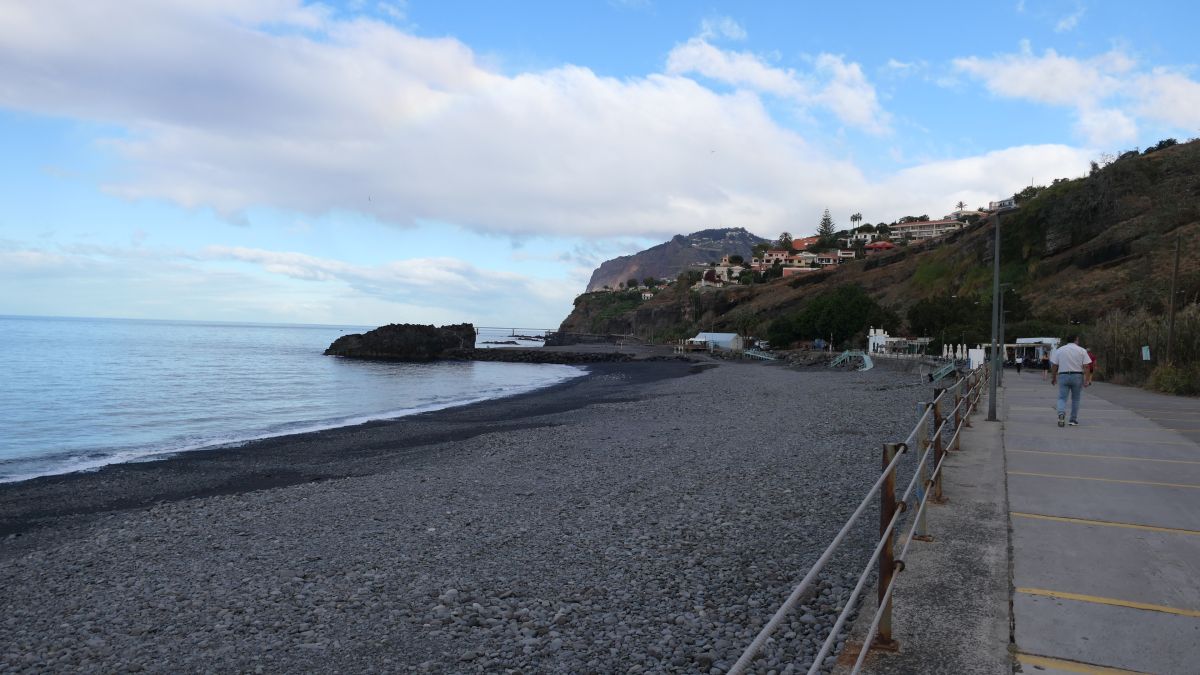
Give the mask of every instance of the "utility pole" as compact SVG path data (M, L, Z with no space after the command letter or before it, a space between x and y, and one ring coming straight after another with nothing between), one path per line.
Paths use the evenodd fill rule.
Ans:
M1166 349L1166 363L1171 364L1173 356L1173 346L1175 327L1176 287L1180 261L1181 235L1177 235L1174 259L1174 263L1170 286L1168 331Z
M989 383L988 421L997 421L997 380L1000 366L998 340L999 336L1000 310L1000 232L1001 219L999 209L994 215L995 220L994 235L993 286L991 336L991 375Z

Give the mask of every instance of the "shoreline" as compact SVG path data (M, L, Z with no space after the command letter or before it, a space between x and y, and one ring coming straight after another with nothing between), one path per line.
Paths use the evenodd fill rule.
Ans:
M583 374L535 390L391 418L379 419L310 431L295 432L187 450L169 451L141 460L115 462L92 469L80 469L0 484L0 539L47 525L61 518L140 508L159 503L284 487L297 484L381 472L406 462L420 445L463 440L493 430L485 427L429 434L428 427L464 425L487 418L516 420L580 408L592 401L593 392L572 391L598 375L621 373L634 385L685 375L696 364L640 361L580 364ZM339 457L338 453L363 440L364 433L386 437L372 440L372 444L389 443L398 453L377 463L390 466L363 466L362 452Z
M283 423L296 428L257 433L252 431L242 438L212 439L183 447L139 452L114 449L93 464L83 462L54 469L48 472L0 480L0 488L33 480L96 472L115 465L165 461L188 453L239 449L259 442L353 427L380 422L393 422L412 417L522 396L554 387L588 375L586 365L568 365L581 372L544 386L538 386L500 395L445 403L436 403L412 409L349 416L339 421L300 421Z
M590 369L591 375L520 397L197 455L0 489L0 516L24 531L0 545L0 646L0 671L25 672L255 672L380 672L492 673L725 672L820 554L878 475L879 448L911 429L913 404L928 392L915 374L878 369L862 372L741 362L675 362L610 363ZM806 601L763 652L767 670L811 663L875 542L874 525L866 521L852 530Z

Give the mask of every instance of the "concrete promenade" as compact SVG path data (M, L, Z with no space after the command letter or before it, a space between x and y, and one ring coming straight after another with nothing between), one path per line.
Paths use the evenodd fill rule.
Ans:
M893 636L900 644L897 652L882 653L875 650L868 656L862 672L877 675L1010 675L1013 667L1010 644L1008 520L1001 424L985 422L987 405L986 395L972 419L972 426L963 430L961 451L950 453L944 465L943 485L946 504L929 504L928 525L932 541L914 541L907 555L905 568L898 579L893 598ZM868 592L833 675L847 675L857 657L876 608L877 585ZM897 539L897 552L904 544L907 525Z
M1085 389L1078 427L1058 428L1053 408L1057 392L1039 370L1018 375L1012 370L1005 372L1002 418L1011 529L1014 638L1017 659L1026 673L1154 673L1160 675L1200 674L1200 400L1167 396L1100 383Z

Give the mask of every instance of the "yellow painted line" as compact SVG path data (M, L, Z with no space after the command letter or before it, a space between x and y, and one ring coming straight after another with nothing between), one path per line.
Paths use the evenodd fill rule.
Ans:
M1171 528L1130 523L1087 519L1018 512L1010 512L1010 516L1025 518L1068 523L1133 529L1156 532L1200 536L1200 531L1176 528Z
M1181 409L1166 410L1152 409L1129 409L1137 412L1150 413L1183 413L1185 414L1192 411Z
M1128 456L1062 452L1019 449L1008 449L1009 452L1025 453L1030 454L1053 455L1099 459L1105 459L1129 461L1141 461L1167 463L1190 464L1200 465L1200 461L1192 460L1159 459L1153 458Z
M1127 409L1099 409L1085 405L1082 409L1092 416L1107 415L1114 413L1130 413L1128 420L1136 420L1143 419L1155 421L1195 421L1196 416L1186 417L1157 417L1150 415L1144 415L1135 413ZM1053 402L1049 402L1044 406L1011 406L1010 410L1045 412L1049 411L1052 412L1055 406ZM1171 411L1174 412L1185 413L1188 411Z
M1017 659L1022 665L1034 667L1049 668L1072 673L1081 673L1089 675L1150 675L1139 671L1134 671L1094 665L1080 662L1026 654L1018 652Z
M1138 438L1114 438L1110 436L1083 435L1072 429L1063 431L1060 438L1080 440L1129 442L1138 445L1182 445L1196 448L1197 443L1189 441L1146 440ZM1048 423L1045 429L1036 429L1029 431L1014 429L1004 429L1005 436L1035 437L1041 439L1045 438L1047 434L1052 433L1053 425Z
M1200 618L1200 611L1170 607L1166 606L1096 596L1032 588L1018 588L1014 591L1023 594L1070 600L1151 611L1196 618Z
M1200 489L1200 485L1192 484L1181 484L1135 480L1063 475L1015 471L1009 471L1008 475L1015 475L1052 478L1083 480L1155 486L1166 487L1185 488Z

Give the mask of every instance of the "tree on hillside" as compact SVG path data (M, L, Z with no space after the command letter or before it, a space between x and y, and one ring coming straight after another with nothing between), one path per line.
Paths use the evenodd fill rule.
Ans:
M956 209L960 211L966 208L966 203L960 200L956 205Z
M850 216L850 220L852 224L852 228L857 226L863 219L862 213L855 213Z
M626 287L630 289L638 288L639 282L635 276L634 278L629 278L626 282Z
M856 229L856 232L860 232L871 233L875 232L876 230L875 226L874 226L869 223L868 224L862 225Z
M791 250L793 238L791 234L785 231L781 233L776 243L778 248L784 250Z
M652 288L657 286L657 279L651 276L648 276L643 279L642 283L647 287Z
M744 260L743 256L739 255L731 255L729 258L729 263L732 265L744 265Z
M1177 140L1173 138L1167 138L1159 141L1156 145L1146 148L1143 154L1149 154L1178 144Z
M1037 195L1045 187L1031 185L1012 195L1017 204L1022 204L1028 201Z
M827 207L824 211L818 226L817 235L820 238L819 245L826 248L836 244L836 226Z
M827 207L824 211L819 223L817 230L817 236L824 237L832 237L836 231L836 226Z
M768 249L769 251L770 245L766 243L755 244L752 248L752 257L758 258L762 258Z
M773 345L783 346L802 340L831 337L836 345L842 345L848 341L865 342L867 328L872 326L896 329L899 319L894 312L878 304L864 289L856 285L846 285L825 293L808 302L799 312L778 317L769 325L767 337Z

